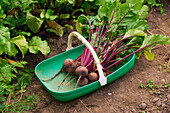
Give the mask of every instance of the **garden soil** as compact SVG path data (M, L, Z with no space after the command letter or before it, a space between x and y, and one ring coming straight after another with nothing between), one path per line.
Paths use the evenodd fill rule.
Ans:
M152 52L156 55L153 61L147 61L143 54L138 61L137 59L133 68L129 72L118 79L103 87L97 90L69 102L61 102L52 97L42 85L36 77L33 77L33 82L27 87L27 91L22 95L32 95L36 94L41 101L35 104L36 108L26 112L31 113L137 113L141 112L152 113L170 113L170 88L166 88L165 82L166 83L170 84L170 72L168 72L168 65L170 69L170 44L166 45L158 45L152 48ZM168 36L170 36L170 1L168 0L164 2L163 10L164 8L164 14L160 14L160 7L150 9L149 14L147 17L149 28L148 33L161 34ZM46 38L52 51L47 55L43 55L40 53L36 55L31 54L24 59L30 63L27 65L33 68L41 61L51 57L65 51L66 47L68 34L71 32L71 30L66 30L69 32L60 38ZM146 88L139 88L140 83L146 86L149 79L150 79L154 82L151 84L158 87L153 90ZM81 44L78 40L74 39L73 46L77 46Z

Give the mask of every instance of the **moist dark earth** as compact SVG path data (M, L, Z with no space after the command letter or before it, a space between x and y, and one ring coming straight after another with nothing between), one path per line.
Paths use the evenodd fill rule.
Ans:
M67 102L61 102L52 97L42 85L36 77L33 77L33 82L27 87L27 91L23 95L31 95L35 94L42 100L35 104L36 108L26 112L31 113L105 113L140 113L144 112L149 113L170 113L170 88L166 88L166 84L165 86L164 83L170 84L170 72L168 71L170 68L170 43L167 45L158 45L152 48L152 52L156 55L153 61L147 61L145 57L142 55L139 60L136 60L134 65L132 69L126 74L116 80L105 86L97 90L83 96L74 100ZM170 0L165 0L163 3L164 14L160 14L160 8L158 7L151 8L147 17L149 29L148 33L155 34L162 34L170 37ZM34 68L40 62L46 59L65 51L67 43L67 38L71 30L67 30L63 37L59 38L52 37L50 38L46 38L52 51L47 55L43 55L40 53L36 55L31 54L24 59L29 62L28 66ZM140 88L139 84L147 85L147 82L150 78L153 82L152 84L158 87L153 90L147 88ZM73 46L77 46L81 44L78 40L74 39Z

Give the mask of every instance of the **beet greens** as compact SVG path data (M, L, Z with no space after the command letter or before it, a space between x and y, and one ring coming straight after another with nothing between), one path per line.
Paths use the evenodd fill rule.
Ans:
M100 61L104 71L108 72L109 69L113 66L120 62L125 60L126 58L135 53L136 53L136 59L138 59L142 53L143 52L148 61L149 60L153 60L154 56L154 55L151 51L150 47L155 45L158 44L168 44L169 38L165 36L161 35L148 35L148 34L144 32L148 29L147 22L145 19L148 13L148 8L145 4L144 6L142 0L137 1L131 0L126 0L126 2L122 3L118 1L106 1L101 3L98 12L99 13L95 16L89 16L81 15L78 17L78 21L82 24L82 28L85 28L86 32L82 35L85 37L88 37L88 41L92 46L96 52ZM82 65L88 68L89 72L93 72L97 69L93 58L90 52L86 47L83 52L76 60L76 61L80 61ZM132 53L132 49L134 50Z

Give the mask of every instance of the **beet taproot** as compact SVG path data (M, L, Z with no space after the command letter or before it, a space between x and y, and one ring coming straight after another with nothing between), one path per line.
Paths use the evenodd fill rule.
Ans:
M97 73L93 72L92 72L87 75L87 76L89 80L93 82L98 80L99 77Z

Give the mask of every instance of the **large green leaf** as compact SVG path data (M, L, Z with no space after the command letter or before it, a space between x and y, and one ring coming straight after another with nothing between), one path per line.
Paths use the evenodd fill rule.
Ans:
M11 43L15 43L13 44L17 45L21 52L24 59L24 56L28 49L28 42L27 42L25 37L21 35L18 36L11 39Z
M50 47L48 45L47 41L44 40L43 42L40 37L36 36L33 36L29 43L29 49L30 53L34 53L35 54L39 52L37 51L41 51L41 53L47 55L50 51Z
M9 44L10 37L10 33L8 28L6 27L1 27L0 30L0 56L5 50L5 45L8 44ZM6 53L7 53L7 52L6 51Z
M37 33L43 22L43 20L41 20L41 19L34 16L30 13L28 11L26 18L26 22L28 25L28 26L32 32L33 31L35 33Z
M149 45L155 46L157 44L166 44L170 43L170 41L169 37L162 35L156 34L152 35L148 35L146 34L145 38L141 47L142 48Z
M10 41L10 35L9 28L5 27L0 27L0 55L4 53L10 56L15 56L18 51L17 50L14 45L15 44L11 44Z

